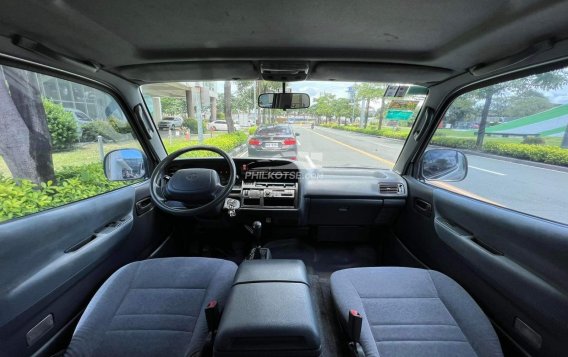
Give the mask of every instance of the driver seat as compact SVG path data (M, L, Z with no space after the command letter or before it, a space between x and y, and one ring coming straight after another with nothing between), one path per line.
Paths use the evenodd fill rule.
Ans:
M184 258L152 259L131 263L116 271L100 288L88 305L77 326L65 356L191 356L199 353L206 343L208 332L204 309L211 300L217 300L221 307L226 301L237 267L233 262L210 258Z

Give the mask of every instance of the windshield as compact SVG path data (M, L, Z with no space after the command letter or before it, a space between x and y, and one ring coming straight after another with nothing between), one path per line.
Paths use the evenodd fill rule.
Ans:
M234 157L273 158L284 158L301 162L310 167L353 167L392 168L399 155L405 140L425 99L426 88L401 84L387 83L328 82L306 81L287 83L285 90L296 93L308 93L311 104L307 109L284 110L258 108L257 101L259 94L281 92L283 83L262 81L212 81L208 82L185 82L150 84L141 87L147 104L156 124L179 116L183 122L179 127L160 128L160 135L168 153L190 145L204 144L219 147ZM192 156L212 156L206 153L193 153Z

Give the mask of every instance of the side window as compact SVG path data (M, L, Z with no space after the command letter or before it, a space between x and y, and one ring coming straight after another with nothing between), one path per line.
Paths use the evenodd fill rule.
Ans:
M429 148L444 147L456 148L466 155L468 162L468 173L466 178L459 182L427 181L432 184L489 203L561 223L568 224L568 71L566 68L493 85L466 93L455 99L447 111L430 143Z
M104 175L102 161L105 154L118 148L141 148L131 128L117 102L109 95L97 89L51 76L0 65L0 223L5 221L101 194L134 182L110 182Z

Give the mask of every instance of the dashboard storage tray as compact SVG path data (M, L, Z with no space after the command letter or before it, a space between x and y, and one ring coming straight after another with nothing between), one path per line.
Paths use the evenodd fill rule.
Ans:
M319 328L310 294L305 265L300 260L254 260L244 262L240 267L222 316L214 345L214 356L307 356L321 356L321 341Z

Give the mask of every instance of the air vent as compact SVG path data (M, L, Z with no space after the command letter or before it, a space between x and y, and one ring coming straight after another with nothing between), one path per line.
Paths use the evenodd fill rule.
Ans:
M404 194L404 185L401 183L396 182L392 183L384 182L386 183L380 183L379 186L379 192L382 194Z

